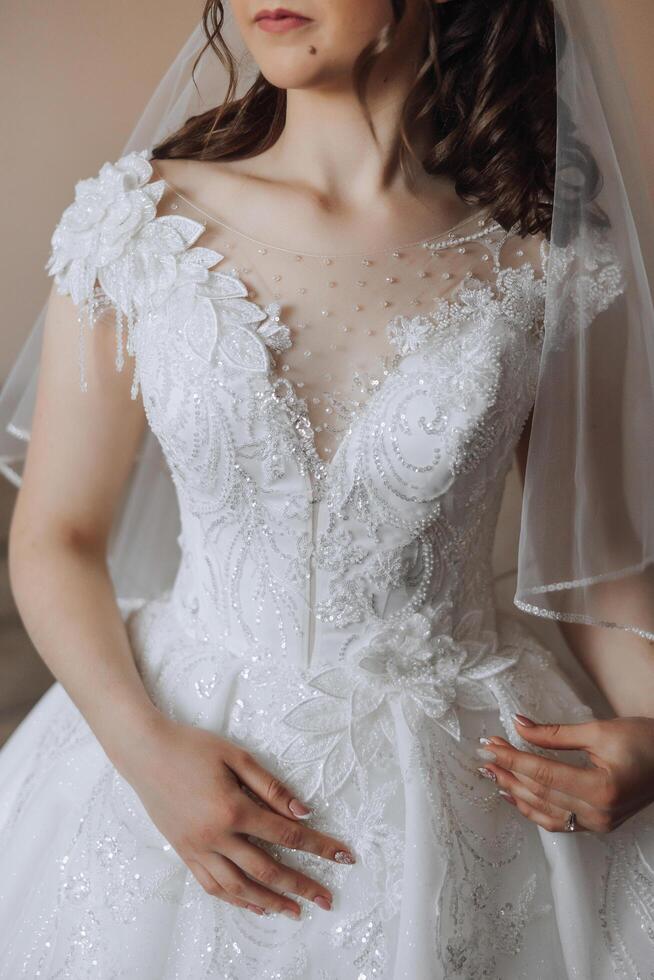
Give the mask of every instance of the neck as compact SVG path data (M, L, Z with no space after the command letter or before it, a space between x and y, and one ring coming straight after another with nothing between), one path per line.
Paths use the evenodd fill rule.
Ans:
M415 28L406 23L402 36L397 37L392 47L379 57L368 80L365 99L376 136L371 130L350 78L340 75L306 88L288 89L285 125L280 138L266 153L269 161L294 184L304 187L322 201L346 207L355 202L358 207L374 203L390 186L385 176L399 130L402 107L416 76ZM396 189L411 181L419 181L424 171L418 161L412 161L409 175L396 170L391 180L390 188ZM426 130L410 134L412 144L418 153L428 136Z

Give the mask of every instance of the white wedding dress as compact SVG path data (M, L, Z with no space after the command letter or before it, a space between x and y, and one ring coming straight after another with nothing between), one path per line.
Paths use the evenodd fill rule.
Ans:
M302 918L258 917L207 895L150 820L134 791L117 773L59 683L47 692L0 753L0 978L120 980L309 980L604 980L654 977L654 824L651 806L608 835L548 833L510 807L478 772L478 736L499 733L517 746L584 765L585 755L536 750L520 739L511 720L516 710L543 722L576 722L592 717L553 657L518 618L499 612L494 600L491 549L505 478L535 395L548 266L555 250L537 236L521 238L478 211L438 237L385 250L324 256L258 242L206 213L157 176L156 163L148 150L127 155L76 186L76 197L55 230L48 270L77 303L110 304L130 322L126 339L117 331L118 365L133 357L134 381L173 478L181 514L180 565L173 588L124 615L133 651L150 695L166 714L240 742L314 810L310 825L349 843L358 860L351 868L264 842L265 849L334 890L329 913L300 898ZM608 306L619 287L611 257L598 239L595 310Z

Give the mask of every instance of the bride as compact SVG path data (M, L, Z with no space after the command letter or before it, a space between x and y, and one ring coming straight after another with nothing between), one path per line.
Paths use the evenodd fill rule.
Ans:
M11 585L27 631L57 679L0 753L0 977L17 978L649 978L654 960L654 639L649 535L651 295L634 287L638 236L621 234L631 212L602 152L605 131L582 100L565 103L563 84L587 77L566 65L552 0L307 0L272 12L249 0L232 0L229 13L259 73L246 92L180 118L165 136L145 140L79 183L52 236L51 276L30 438L10 535ZM518 618L499 611L493 593L491 550L505 478L517 452L525 490L516 603L526 611L558 620L579 662L596 682L616 716L600 719L580 698L554 656ZM150 592L116 581L112 535L117 516L132 572L147 567ZM225 10L209 0L203 20L215 64L233 65L221 43ZM131 478L148 446L162 452L158 471L139 491ZM174 532L179 549L169 584L158 590L163 539ZM561 161L567 138L583 181L571 195ZM160 487L173 486L181 524L161 505ZM611 223L590 205L603 187ZM642 397L636 410L625 394L635 379ZM573 32L565 59L579 53Z

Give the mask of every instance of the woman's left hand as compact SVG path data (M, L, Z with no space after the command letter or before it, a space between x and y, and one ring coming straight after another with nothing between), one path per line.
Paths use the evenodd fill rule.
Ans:
M521 737L541 748L585 750L593 766L583 768L517 749L501 736L481 737L477 755L485 761L479 771L496 782L504 799L514 804L522 814L548 831L566 831L566 821L572 810L576 817L576 829L601 833L610 832L654 800L654 717L618 717L606 720L596 719L581 724L537 724L521 715L515 715L515 726ZM489 759L487 752L495 754L495 759Z

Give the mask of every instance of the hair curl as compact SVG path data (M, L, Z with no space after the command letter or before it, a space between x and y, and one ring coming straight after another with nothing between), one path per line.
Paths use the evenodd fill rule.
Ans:
M403 105L396 140L390 156L386 176L398 166L407 174L409 158L418 159L410 138L416 122L429 118L433 142L420 162L429 174L449 175L460 198L468 203L487 207L494 218L507 229L517 225L520 234L551 233L556 159L557 107L562 125L567 117L556 104L556 15L552 0L453 0L437 5L431 0L421 0L427 27L415 79ZM286 91L273 85L259 72L249 89L240 98L235 98L238 76L234 59L221 34L225 8L221 0L207 0L203 14L203 27L207 40L193 67L193 73L205 49L211 47L229 72L229 86L222 105L189 118L180 129L154 147L153 157L210 160L242 159L258 155L276 142L285 125ZM391 0L393 19L360 53L353 68L354 88L374 137L374 128L365 99L366 84L377 58L391 45L407 7L407 0ZM583 172L584 198L593 197L601 177L584 144L579 144L576 165Z

